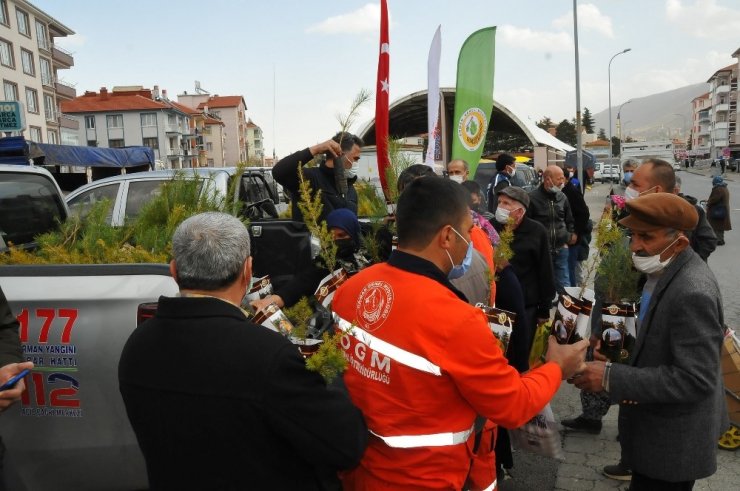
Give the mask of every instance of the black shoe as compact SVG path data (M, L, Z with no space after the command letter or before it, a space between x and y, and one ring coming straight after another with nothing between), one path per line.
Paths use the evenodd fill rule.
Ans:
M603 469L604 475L612 479L624 481L630 481L632 476L631 470L625 466L622 462L617 463L619 464L606 466Z
M562 420L560 424L567 428L592 434L600 434L602 427L602 422L599 420L593 420L585 418L583 416L579 416L573 419Z

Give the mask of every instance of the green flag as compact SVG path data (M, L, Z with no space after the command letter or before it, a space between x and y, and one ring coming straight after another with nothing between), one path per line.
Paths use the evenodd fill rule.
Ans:
M469 163L470 179L474 176L483 148L489 125L493 104L494 54L496 27L488 27L475 32L468 37L461 48L458 61L455 107L453 125L452 159L464 159Z

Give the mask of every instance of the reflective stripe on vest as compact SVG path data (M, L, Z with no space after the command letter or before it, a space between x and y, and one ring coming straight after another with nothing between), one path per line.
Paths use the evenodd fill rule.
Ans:
M461 444L466 442L475 429L473 425L468 430L457 432L453 432L423 435L382 436L370 430L371 433L384 441L389 447L398 448L433 447L445 446Z
M441 368L430 361L422 357L402 349L383 340L352 324L339 316L335 315L335 319L340 329L346 333L352 336L373 350L409 367L437 376L441 376Z
M482 490L483 491L492 491L495 489L497 484L497 480L494 480L489 486Z

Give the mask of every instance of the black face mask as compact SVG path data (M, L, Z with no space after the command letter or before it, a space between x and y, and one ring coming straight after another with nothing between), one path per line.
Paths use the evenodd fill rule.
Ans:
M337 258L344 260L352 260L354 256L355 245L351 238L344 238L335 240L335 244L337 245Z

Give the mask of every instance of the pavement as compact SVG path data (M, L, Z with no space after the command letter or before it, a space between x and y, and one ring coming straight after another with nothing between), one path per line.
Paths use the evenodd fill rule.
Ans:
M630 482L610 479L603 475L602 470L604 466L618 463L620 458L620 446L617 440L617 407L613 406L604 418L601 434L596 435L567 430L560 426L560 432L565 460L561 461L537 456L520 451L514 451L515 466L511 471L513 479L499 482L500 491L527 491L550 490L564 491L585 490L627 490ZM709 478L697 481L694 489L698 491L724 491L740 489L740 451L717 450L717 472ZM556 422L581 414L579 391L571 385L564 383L552 401ZM586 200L590 207L592 216L599 216L610 188L610 184L598 184L586 192ZM682 178L684 187L704 188L708 177L717 173L718 168L693 168ZM727 173L726 180L740 181L740 174L732 176ZM731 283L736 290L738 284L735 276ZM722 287L723 281L718 278Z

